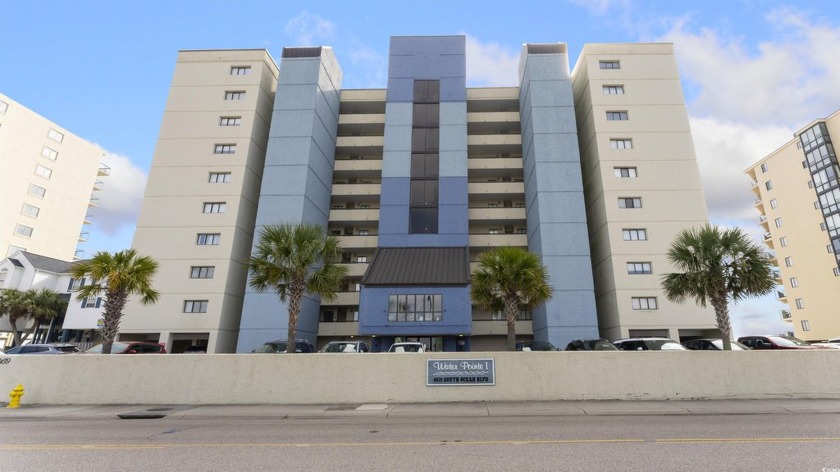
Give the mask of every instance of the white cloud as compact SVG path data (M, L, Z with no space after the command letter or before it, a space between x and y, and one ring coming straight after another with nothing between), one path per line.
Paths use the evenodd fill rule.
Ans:
M104 163L111 168L109 176L100 178L104 183L103 190L94 195L100 199L99 207L92 211L94 218L94 229L108 235L115 235L121 232L125 226L134 226L139 215L144 192L147 175L144 171L132 163L131 159L123 155L108 153L103 159Z
M570 0L570 3L586 9L592 13L600 14L604 14L611 10L617 9L626 10L630 8L631 4L631 0Z
M374 49L363 45L355 46L350 54L350 59L357 70L362 71L364 78L352 78L354 83L359 82L353 87L364 88L385 88L387 85L387 58Z
M285 27L285 33L291 37L297 46L309 46L321 44L328 42L333 39L336 27L334 23L320 16L305 11L288 21Z
M476 38L466 35L466 65L467 85L471 87L516 86L518 82L519 51L511 51L496 43L482 43Z

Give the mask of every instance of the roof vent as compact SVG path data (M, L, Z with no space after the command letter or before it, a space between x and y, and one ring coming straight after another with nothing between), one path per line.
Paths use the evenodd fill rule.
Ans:
M527 50L528 54L566 54L566 45L562 43L554 43L552 44L527 44Z
M282 53L282 58L293 58L316 57L320 57L321 53L321 47L284 47Z

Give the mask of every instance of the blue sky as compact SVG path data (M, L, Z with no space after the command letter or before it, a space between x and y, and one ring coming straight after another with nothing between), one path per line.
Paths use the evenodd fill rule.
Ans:
M106 161L112 168L89 241L80 247L88 253L129 247L156 141L178 49L266 48L278 62L282 46L332 45L344 72L345 88L385 87L389 35L467 34L468 42L468 81L471 86L516 85L515 71L522 42L567 42L572 68L584 43L666 41L675 43L702 178L713 223L741 227L757 236L761 232L744 168L793 138L791 134L812 120L840 110L840 63L835 56L840 40L840 2L833 0L789 1L753 0L661 1L613 0L497 1L396 1L116 0L80 1L1 0L0 5L0 91L29 108L109 151ZM778 320L780 305L768 298L744 302L733 308L735 334L784 331L787 325Z

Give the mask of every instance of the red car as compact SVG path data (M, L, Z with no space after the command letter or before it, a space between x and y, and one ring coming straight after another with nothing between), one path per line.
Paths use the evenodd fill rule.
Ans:
M164 345L158 343L146 342L113 342L112 347L111 354L166 354L166 350ZM102 354L102 344L99 344L83 352L91 354Z

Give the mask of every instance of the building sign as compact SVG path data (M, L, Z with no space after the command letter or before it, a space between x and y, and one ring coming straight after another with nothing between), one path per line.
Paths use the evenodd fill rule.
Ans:
M427 386L458 386L495 385L495 363L493 358L485 358L483 359L427 359Z

